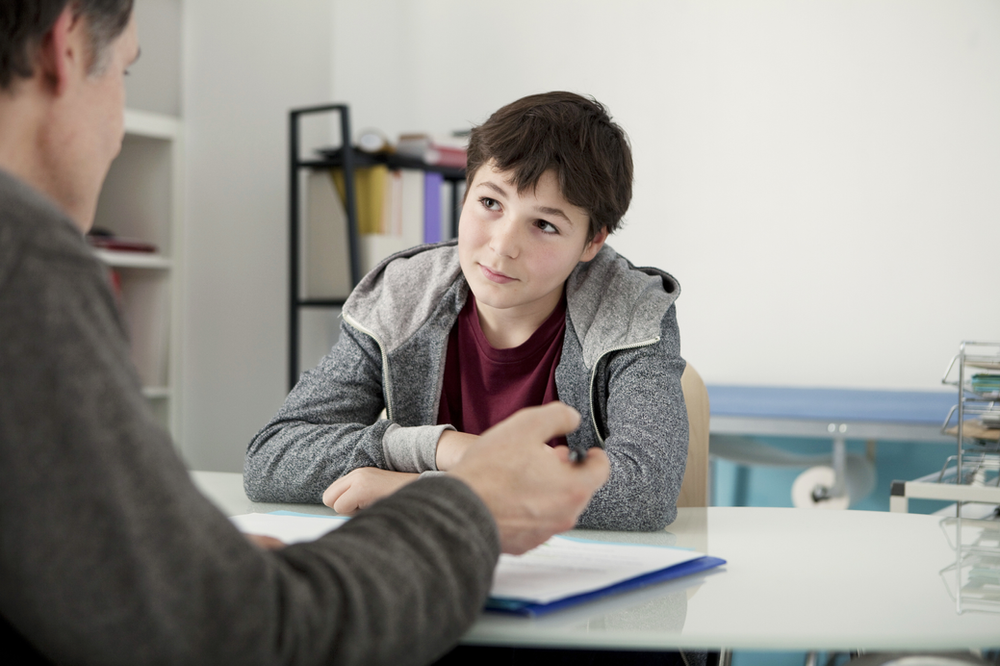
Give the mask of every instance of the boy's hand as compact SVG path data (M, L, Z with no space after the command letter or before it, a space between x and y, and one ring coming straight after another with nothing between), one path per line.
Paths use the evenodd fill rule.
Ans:
M332 483L323 494L323 503L332 508L339 514L350 515L369 506L378 500L391 494L405 485L419 479L419 474L390 471L372 467L357 468Z
M524 409L485 432L476 446L469 448L451 473L466 482L482 499L497 521L503 552L518 554L534 548L556 533L571 529L594 493L606 482L609 474L609 462L603 450L591 447L582 463L569 463L566 448L553 449L545 443L552 438L572 431L578 426L580 417L576 410L556 401L540 407Z
M479 436L446 429L438 440L435 463L439 471L449 471L457 465L468 448L478 440Z

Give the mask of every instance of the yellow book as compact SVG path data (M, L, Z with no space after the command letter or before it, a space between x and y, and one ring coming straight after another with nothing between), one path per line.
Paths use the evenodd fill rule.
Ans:
M359 234L371 234L380 233L385 213L384 209L389 176L389 171L387 165L374 165L354 169L358 230ZM333 178L342 201L346 201L346 189L343 170L338 168L333 170Z

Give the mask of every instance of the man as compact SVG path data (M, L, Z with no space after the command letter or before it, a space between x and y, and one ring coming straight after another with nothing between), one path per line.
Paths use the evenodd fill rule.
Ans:
M320 540L268 552L250 543L193 487L167 436L153 421L126 358L126 340L104 275L80 235L91 226L100 186L123 137L124 74L139 53L130 0L5 0L0 7L0 531L0 643L27 661L89 663L424 663L443 653L473 621L485 598L499 551L522 552L571 525L608 474L607 457L595 449L581 465L569 464L565 448L551 450L544 442L576 427L579 415L559 403L520 413L490 430L449 474L413 483Z

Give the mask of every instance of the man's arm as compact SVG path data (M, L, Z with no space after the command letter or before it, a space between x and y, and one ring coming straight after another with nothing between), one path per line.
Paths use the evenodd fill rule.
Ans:
M115 306L91 257L72 257L72 246L55 248L59 262L28 254L0 288L0 454L0 523L5 528L0 557L0 616L39 650L58 662L114 664L157 661L184 663L420 663L446 650L475 618L486 595L499 548L497 529L488 510L469 487L454 479L431 479L414 485L324 539L271 553L252 546L193 486L166 433L154 421L127 359L127 347L116 321Z

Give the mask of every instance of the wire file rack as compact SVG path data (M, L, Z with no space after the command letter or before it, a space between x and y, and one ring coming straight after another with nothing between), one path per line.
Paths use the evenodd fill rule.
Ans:
M910 498L946 500L956 502L956 514L960 518L963 504L970 502L1000 505L1000 343L988 342L962 341L957 355L950 362L942 379L943 384L955 387L958 401L948 413L942 426L942 433L956 437L956 453L948 457L939 471L912 481L897 481L893 483L890 507L893 511L907 511Z

